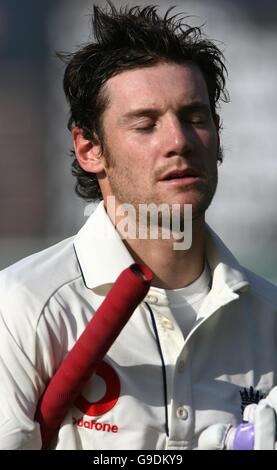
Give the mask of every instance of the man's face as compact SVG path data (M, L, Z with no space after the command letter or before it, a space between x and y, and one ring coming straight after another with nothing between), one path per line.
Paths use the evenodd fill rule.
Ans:
M217 182L218 131L212 117L207 88L202 74L196 65L192 64L181 65L169 63L161 63L151 67L125 71L108 80L106 87L109 103L103 115L104 147L103 157L107 160L104 177L100 183L104 198L112 194L118 203L128 203L133 205L154 203L181 204L192 204L193 219L203 215L210 203L216 190Z

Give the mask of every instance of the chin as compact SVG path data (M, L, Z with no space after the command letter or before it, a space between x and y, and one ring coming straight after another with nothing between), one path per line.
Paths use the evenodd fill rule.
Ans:
M175 198L173 200L170 204L191 205L193 210L194 211L208 203L204 200L207 198L204 198L202 194L197 193L190 191L192 192L181 194Z

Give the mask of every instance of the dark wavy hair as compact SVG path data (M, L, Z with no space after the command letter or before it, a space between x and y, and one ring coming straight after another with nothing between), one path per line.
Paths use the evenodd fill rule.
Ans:
M186 24L187 18L179 15L169 16L173 8L168 9L164 17L160 17L157 12L157 6L117 8L108 0L108 9L104 9L94 6L91 23L94 36L93 41L84 46L75 53L59 53L58 56L67 64L64 76L64 91L70 106L70 115L68 123L69 130L76 126L82 130L85 138L91 140L97 136L103 151L104 145L103 128L101 118L107 104L103 88L108 79L125 70L151 66L161 62L183 63L187 61L193 61L200 68L207 86L213 118L215 119L218 100L228 101L228 94L225 88L226 77L227 73L222 52L211 40L206 39L202 32L201 27L193 27ZM72 165L72 173L77 179L75 191L78 195L87 200L102 199L101 191L95 174L84 171L79 164L74 151L71 151L74 158ZM222 155L220 151L217 159L222 160Z

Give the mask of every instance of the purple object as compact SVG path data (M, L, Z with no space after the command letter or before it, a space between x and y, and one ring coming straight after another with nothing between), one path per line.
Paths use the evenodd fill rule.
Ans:
M237 428L235 434L232 450L253 450L254 448L254 427L252 423L246 422L242 422Z

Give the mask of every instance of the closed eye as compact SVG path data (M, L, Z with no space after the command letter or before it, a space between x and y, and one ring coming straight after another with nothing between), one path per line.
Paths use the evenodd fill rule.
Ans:
M208 123L211 115L209 107L200 105L198 106L194 106L182 109L179 114L179 118L181 122L187 123L195 125L204 125Z
M148 125L143 127L138 127L135 129L137 132L144 133L149 133L153 131L156 126L154 125L156 124L150 124L152 125Z

